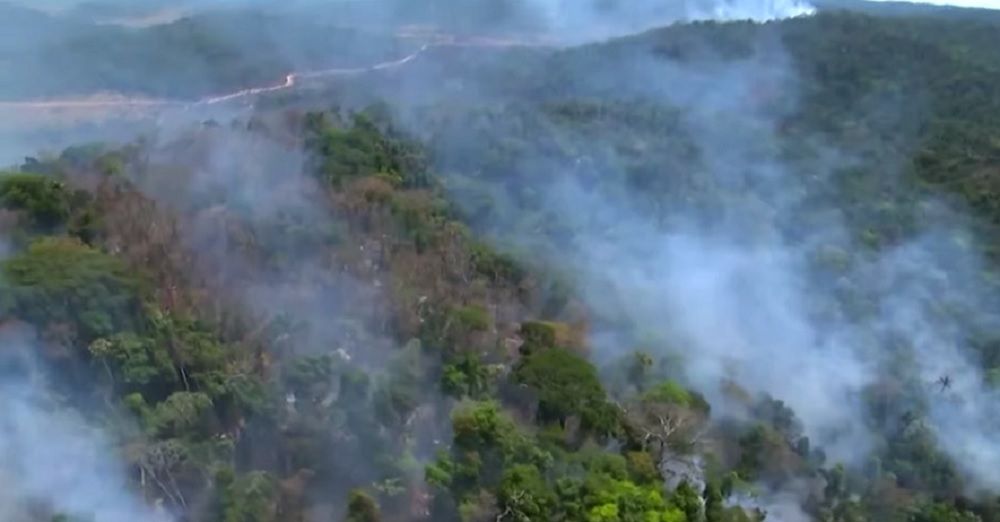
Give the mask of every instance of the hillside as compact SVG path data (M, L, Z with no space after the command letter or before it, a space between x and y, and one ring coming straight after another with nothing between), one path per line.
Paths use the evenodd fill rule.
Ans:
M813 16L766 23L682 23L623 38L564 49L439 46L402 67L261 97L247 118L194 123L122 144L83 144L55 156L30 157L0 176L0 409L0 485L0 519L16 521L344 521L985 522L1000 520L1000 450L993 442L1000 371L1000 76L999 21L949 10L847 12L838 5ZM274 32L296 32L304 63L321 63L331 35L319 21L237 13L209 13L153 29L82 35L61 52L91 57L103 38L135 38L126 58L109 53L108 71L194 56L223 70L157 69L134 79L137 92L190 97L289 65L273 55L247 53ZM78 74L121 85L121 78L89 75L103 65L87 58L52 94L100 87L74 80ZM361 61L398 49L357 46L345 35L340 43Z
M918 3L903 1L886 1L870 2L863 0L820 0L812 4L821 11L847 11L876 16L903 17L901 18L921 16L942 19L948 18L959 19L991 19L995 21L999 16L994 9L972 8L957 7L924 3Z
M412 43L397 40L387 33L373 33L347 26L344 21L327 15L310 16L301 12L267 12L250 9L237 9L197 12L167 24L136 28L96 23L77 16L48 14L0 2L0 14L7 29L0 41L0 61L11 73L0 79L0 98L7 100L77 96L100 92L110 92L177 99L193 99L278 81L289 72L337 67L355 67L402 56L415 49Z

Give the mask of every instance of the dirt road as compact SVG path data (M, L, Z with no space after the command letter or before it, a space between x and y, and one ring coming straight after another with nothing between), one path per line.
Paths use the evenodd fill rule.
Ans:
M538 39L483 37L479 36L462 36L440 33L431 29L407 28L394 35L399 38L419 39L426 42L416 51L399 59L373 64L369 66L353 68L338 68L288 73L282 82L271 85L252 87L220 95L209 96L196 100L175 100L124 96L115 94L98 94L85 97L14 101L0 101L0 110L29 111L120 110L126 111L177 107L184 108L215 105L294 88L299 80L349 76L398 68L415 60L432 47L477 47L492 48L515 47L553 47L554 43Z

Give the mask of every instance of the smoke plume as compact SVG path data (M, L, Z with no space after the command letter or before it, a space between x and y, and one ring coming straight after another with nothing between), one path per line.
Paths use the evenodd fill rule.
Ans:
M168 522L171 518L148 507L130 487L123 467L111 441L100 429L84 418L52 391L33 353L35 342L23 329L7 327L0 335L0 408L4 412L0 422L0 481L3 492L0 496L0 518L13 522L33 520L30 516L45 512L99 522Z
M472 182L461 173L477 168L468 159L490 157L511 127L476 134L467 120L431 138L457 201L504 245L569 275L603 324L593 336L598 360L611 361L635 349L640 337L658 339L657 355L681 358L688 383L706 394L722 416L740 416L742 406L726 393L731 381L755 394L767 394L788 404L803 421L806 434L834 460L859 465L888 435L871 424L867 400L890 373L914 391L913 409L927 412L926 422L941 449L953 458L973 486L998 487L997 452L988 442L996 416L994 396L969 346L971 338L997 324L995 285L984 279L985 265L968 243L969 231L963 209L931 198L914 204L918 231L894 243L873 248L848 218L845 200L834 197L836 183L861 161L819 137L783 135L780 122L799 108L798 73L778 37L763 27L750 54L733 58L714 54L709 44L696 57L670 58L638 38L619 43L606 55L569 52L558 72L562 87L550 96L602 96L604 102L638 100L680 115L671 137L651 144L630 144L637 153L689 139L697 159L672 158L657 174L668 180L687 179L712 193L705 201L685 201L682 197L656 202L627 184L631 162L607 135L566 132L544 107L533 107L541 134L530 138L541 146L517 149L508 169L531 188L494 180ZM491 98L491 86L471 80L448 103L516 107L508 98ZM508 202L522 200L526 190L546 220L526 221L524 209ZM580 33L588 34L586 7L561 20L584 20ZM954 388L942 390L935 383L946 374L956 381ZM881 171L891 178L901 166ZM901 113L885 103L884 114ZM570 7L552 4L553 12ZM395 98L405 107L406 95Z

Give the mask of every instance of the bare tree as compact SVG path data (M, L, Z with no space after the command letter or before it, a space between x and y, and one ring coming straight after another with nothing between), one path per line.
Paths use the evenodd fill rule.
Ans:
M144 489L149 479L161 493L174 505L183 509L187 507L187 503L176 477L179 468L186 460L185 452L176 441L167 441L144 447L136 462L139 468L140 476L140 483Z
M690 453L698 446L707 429L705 414L695 409L681 405L645 400L618 406L622 410L626 428L632 438L645 450L654 450L661 460L669 451Z

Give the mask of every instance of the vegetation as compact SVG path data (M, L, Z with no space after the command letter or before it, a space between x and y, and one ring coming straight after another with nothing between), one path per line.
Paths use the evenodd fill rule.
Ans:
M804 489L797 507L819 522L968 522L998 520L1000 505L993 494L976 492L922 421L930 412L901 369L912 356L889 339L880 344L891 364L860 400L875 439L863 466L837 463L805 435L799 414L778 398L750 394L731 383L732 402L719 407L685 378L682 346L674 359L639 351L598 367L590 356L591 332L626 331L643 344L658 344L625 320L609 292L597 304L546 259L572 256L580 226L542 204L556 165L653 222L681 208L711 223L736 205L768 205L714 178L684 124L685 111L635 85L606 88L579 81L579 72L639 49L663 60L693 61L709 52L720 61L746 59L761 41L782 41L800 78L801 99L791 111L759 85L759 109L775 120L781 157L793 165L808 165L810 135L859 158L834 174L821 195L795 205L784 234L806 248L810 224L832 210L843 211L850 237L816 249L814 270L847 287L838 314L864 318L869 297L844 268L920 233L928 220L916 203L926 194L944 194L974 209L980 219L967 248L990 256L982 288L994 289L1000 253L1000 58L995 21L913 14L885 17L833 12L778 23L681 25L585 48L527 56L514 51L475 73L506 78L495 86L503 103L435 106L415 116L417 132L402 133L384 104L355 111L266 110L228 127L207 123L169 143L75 148L53 158L31 158L17 171L0 175L0 227L6 243L0 266L0 327L23 322L38 332L35 355L54 374L53 391L109 433L140 496L187 520L237 522L304 521L326 514L336 520L757 522L768 519L767 492ZM134 44L107 53L111 62L139 56L152 67L213 46L213 30L231 23L252 33L272 22L237 19L208 27L198 18L120 37ZM200 177L243 154L254 159L262 141L305 152L308 161L238 164L240 196ZM254 76L241 49L206 54L209 63L233 68L203 88L238 84ZM1000 369L997 332L985 330L961 348L989 374ZM911 122L908 106L889 125L869 100L910 100L919 91L923 114ZM103 46L107 36L84 34L61 57ZM31 498L41 520L72 520L83 512L51 516ZM519 250L503 248L504 239L520 234ZM211 153L234 142L225 159Z
M197 13L164 24L138 28L99 23L80 17L50 15L14 4L0 5L0 14L11 21L13 30L0 49L0 57L21 73L0 80L0 96L7 99L77 95L109 91L168 98L198 98L261 84L279 84L284 75L301 68L359 67L369 63L400 58L411 50L408 44L382 34L371 34L350 27L342 16L316 15L288 12L264 14L251 10L230 9L226 11Z

